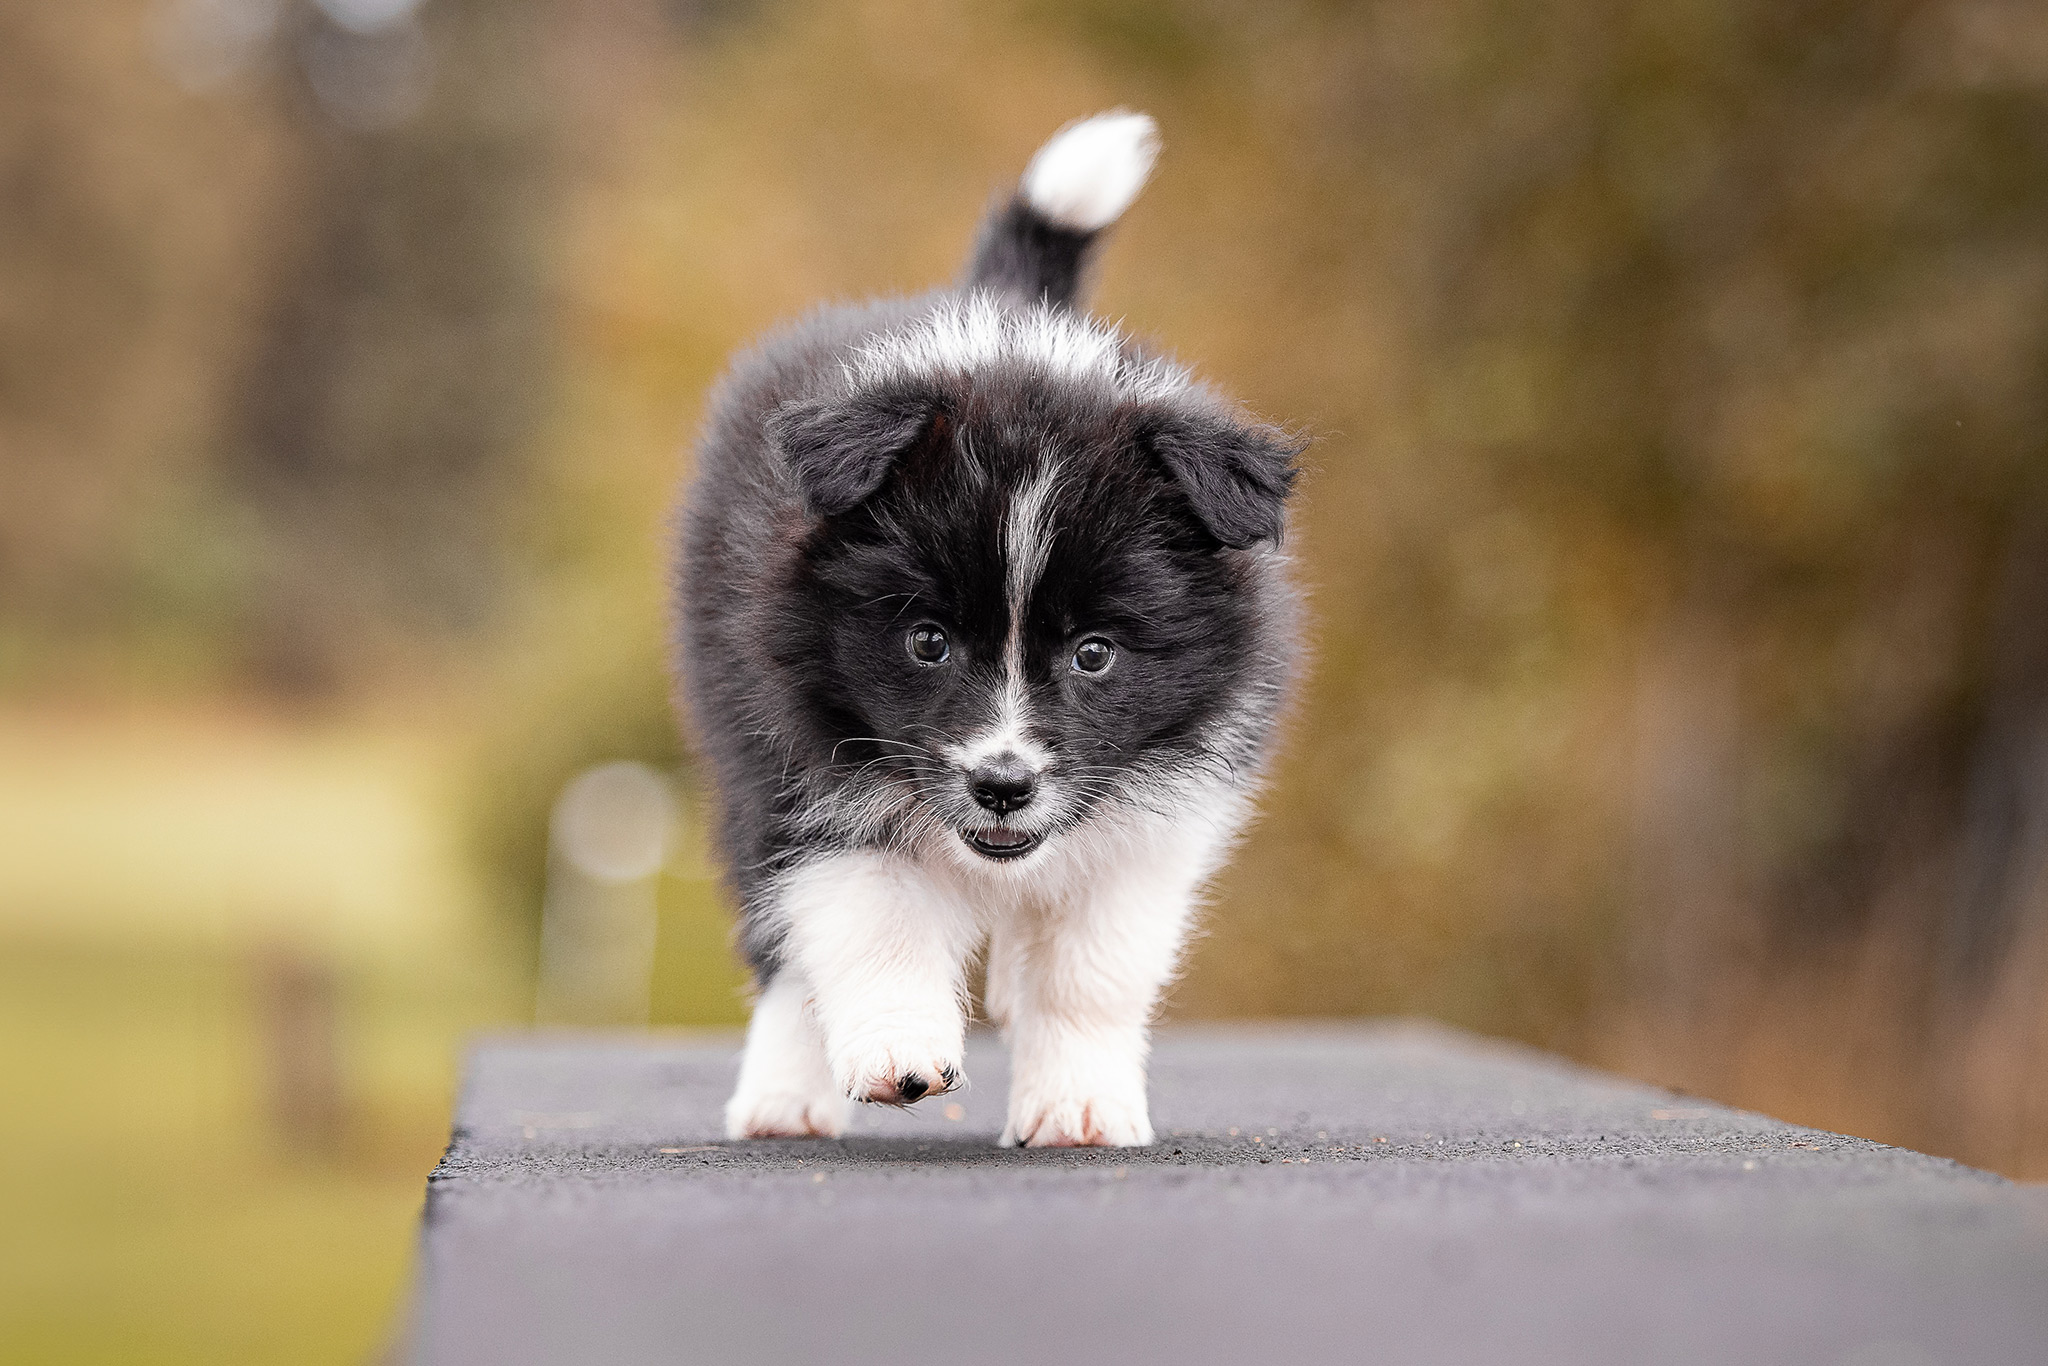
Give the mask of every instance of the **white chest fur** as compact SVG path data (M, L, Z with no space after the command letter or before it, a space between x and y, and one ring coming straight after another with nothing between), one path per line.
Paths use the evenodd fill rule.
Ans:
M982 944L988 944L988 1008L1008 1033L1015 1056L1006 1142L1045 1146L1151 1142L1145 1095L1145 1064L1152 1013L1180 958L1201 889L1223 859L1249 812L1249 794L1238 784L1207 778L1159 789L1148 803L1109 806L1015 864L995 863L941 837L914 851L872 849L821 855L786 873L777 885L776 912L784 930L784 964L758 1001L738 1088L728 1108L728 1128L735 1137L839 1132L848 1099L900 1103L948 1090L961 1083L967 967Z

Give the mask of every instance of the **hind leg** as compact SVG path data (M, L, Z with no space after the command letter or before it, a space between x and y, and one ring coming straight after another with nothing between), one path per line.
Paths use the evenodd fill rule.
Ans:
M726 1133L732 1139L776 1137L838 1136L844 1129L849 1106L827 1067L823 1039L811 1014L808 985L797 970L786 966L772 977L757 999L749 1025L737 1087L726 1108Z

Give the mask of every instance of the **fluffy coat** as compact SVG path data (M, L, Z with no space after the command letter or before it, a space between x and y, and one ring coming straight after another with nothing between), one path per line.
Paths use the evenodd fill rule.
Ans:
M1147 1144L1145 1064L1150 1019L1182 951L1198 896L1248 819L1297 654L1297 612L1280 547L1298 444L1075 304L1093 246L1140 190L1158 148L1150 119L1119 112L1068 126L1038 153L1016 193L991 211L958 288L814 314L739 355L713 395L684 518L677 592L682 691L720 794L719 846L740 912L739 942L760 987L727 1128L734 1137L840 1133L850 1100L906 1104L961 1084L967 967L986 947L988 1007L1014 1048L1007 1144Z

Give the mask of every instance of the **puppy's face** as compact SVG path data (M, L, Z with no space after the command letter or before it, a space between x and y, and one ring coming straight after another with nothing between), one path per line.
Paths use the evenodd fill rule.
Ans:
M879 479L850 504L812 494L821 515L809 530L798 591L806 601L785 641L791 664L810 663L812 714L840 818L875 827L860 834L937 839L973 863L1022 863L1112 800L1171 804L1191 773L1221 763L1213 741L1275 662L1262 657L1243 548L1278 531L1287 449L1223 414L1104 402L1024 384L1007 391L982 386L968 401L937 394L881 406L903 420L885 432L851 436L844 404L826 416L832 473L858 454L891 450ZM1228 464L1249 459L1279 464L1272 494L1249 490ZM1204 489L1181 470L1198 444L1223 492ZM801 469L806 435L785 419L777 437Z

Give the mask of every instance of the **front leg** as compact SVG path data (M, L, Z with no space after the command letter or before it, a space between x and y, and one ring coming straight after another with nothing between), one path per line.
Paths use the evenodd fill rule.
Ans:
M837 1137L844 1129L848 1105L827 1067L822 1040L812 1014L809 988L798 969L784 966L765 983L755 1003L747 1034L738 1083L725 1111L727 1137L734 1139L781 1137Z
M1150 1021L1164 987L1173 973L1190 923L1201 867L1189 860L1177 867L1147 859L1124 866L1081 901L1021 916L1001 927L991 953L991 998L999 993L993 974L1001 971L1002 1012L1007 1016L1013 1055L1013 1078L1004 1145L1045 1146L1141 1146L1154 1141L1146 1095Z
M823 857L785 876L778 910L785 920L784 955L810 985L812 1013L822 1038L825 1061L837 1090L851 1099L901 1104L953 1089L962 1081L964 967L981 929L972 910L958 894L908 859L879 851L857 851Z

